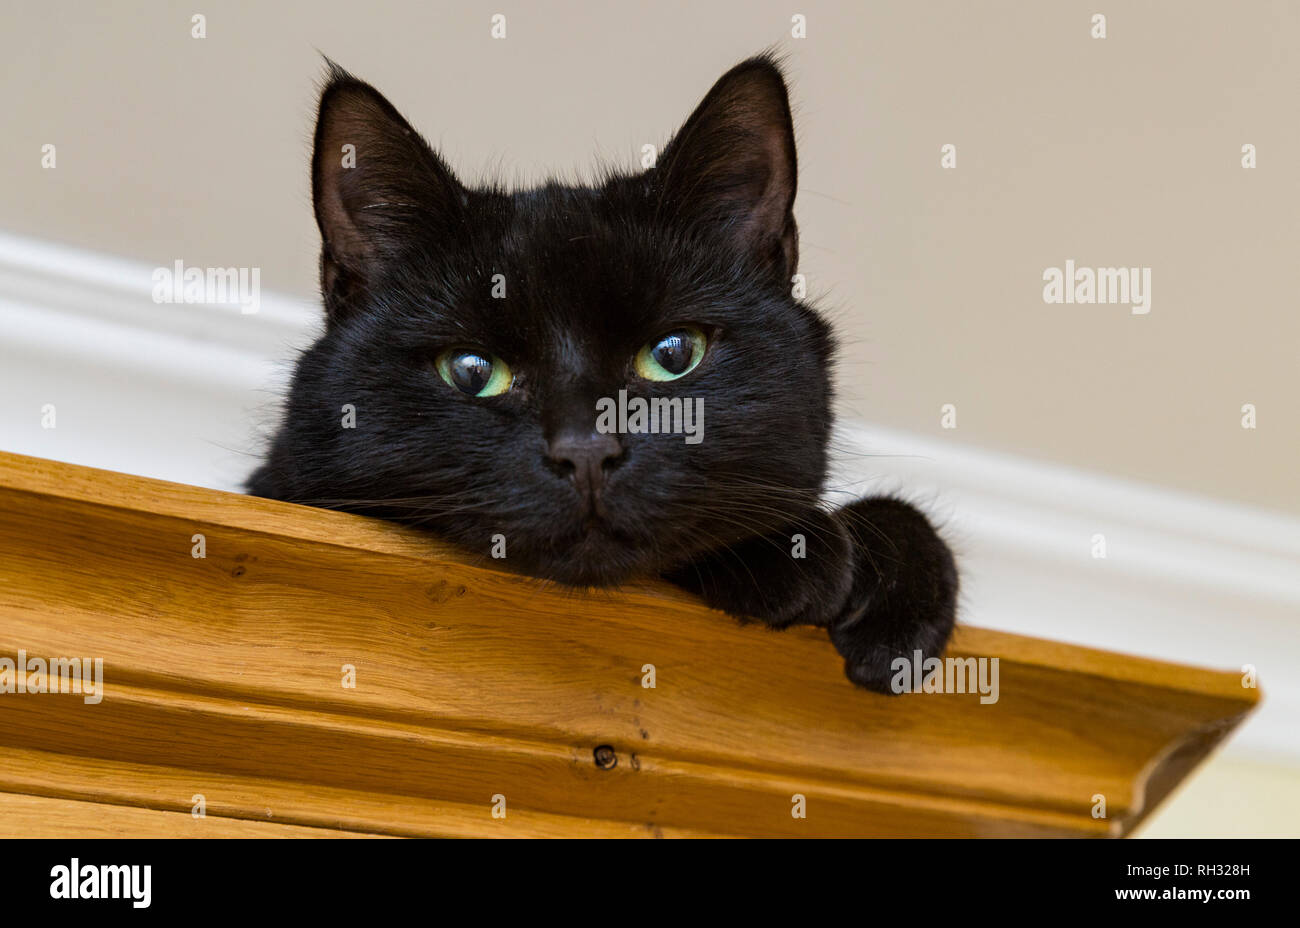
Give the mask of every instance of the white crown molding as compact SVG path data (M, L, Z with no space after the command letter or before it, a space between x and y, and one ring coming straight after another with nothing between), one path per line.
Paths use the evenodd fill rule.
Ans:
M315 304L271 292L263 296L257 313L243 315L237 305L219 303L157 304L152 299L152 273L159 267L172 268L175 258L170 257L158 266L0 232L0 294L11 299L29 294L43 307L141 328L162 329L170 333L259 349L265 346L268 332L283 338L294 338L317 324L321 312ZM253 322L248 328L230 325L236 319Z
M1263 707L1227 749L1300 763L1300 733L1291 721L1300 714L1300 634L1300 520L1244 506L934 438L849 421L836 430L834 491L843 496L896 491L935 515L963 563L963 619L976 624L1209 666L1258 665L1265 694ZM0 448L232 490L254 464L251 418L265 426L298 349L308 345L319 328L320 309L310 302L263 291L256 315L222 304L154 304L152 297L152 266L0 233L0 436ZM46 395L58 395L61 421L57 434L40 430L38 410ZM1107 558L1092 558L1092 536L1106 536ZM63 427L79 414L94 425Z
M152 275L156 267L172 267L173 258L154 266L0 232L0 335L10 350L24 350L55 357L75 357L89 363L154 374L165 380L185 382L190 388L231 389L264 379L272 348L281 361L309 342L319 325L320 309L311 303L272 293L262 295L258 312L243 315L237 305L217 303L154 303Z
M1093 533L1105 534L1109 567L1141 577L1157 577L1209 590L1240 591L1300 608L1300 519L1250 506L965 445L857 423L847 423L837 431L837 477L856 473L861 484L854 492L892 492L925 502L924 492L938 493L927 507L959 526L975 523L981 536L1039 559L1073 563L1090 557Z

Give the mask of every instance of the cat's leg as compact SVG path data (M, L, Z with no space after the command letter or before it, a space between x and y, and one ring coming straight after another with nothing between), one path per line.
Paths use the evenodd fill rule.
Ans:
M912 662L918 649L924 658L941 655L954 625L958 580L952 554L925 517L911 505L885 496L860 500L832 513L812 509L782 531L743 541L690 562L669 574L667 579L700 595L709 605L733 615L756 618L778 628L800 623L826 627L836 648L844 656L846 675L855 683L880 692L890 692L893 659L903 656Z
M831 639L845 660L846 675L855 683L879 692L891 692L890 682L897 672L890 667L896 658L906 658L909 668L919 650L922 660L942 655L954 626L959 582L953 554L924 515L910 504L888 497L863 498L837 511L835 516L853 538L853 584L844 606L828 626Z
M670 572L665 579L700 596L712 607L741 618L753 618L779 629L795 624L824 625L843 611L854 581L851 535L837 518L821 510L809 509L782 530L745 539L721 550L712 551Z

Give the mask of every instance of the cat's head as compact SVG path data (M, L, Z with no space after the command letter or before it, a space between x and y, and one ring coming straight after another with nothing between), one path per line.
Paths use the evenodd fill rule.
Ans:
M650 168L640 173L610 173L594 186L547 185L517 193L466 186L382 95L339 69L332 70L321 98L313 158L312 193L322 238L321 283L327 317L326 333L299 361L284 422L267 463L249 483L256 494L371 513L420 525L482 554L505 552L501 566L575 585L601 585L665 570L702 551L781 526L819 493L826 468L832 340L825 322L791 295L797 260L795 143L785 83L775 62L759 56L723 75ZM637 400L680 399L682 412L704 410L694 435L610 431L621 390L634 416Z

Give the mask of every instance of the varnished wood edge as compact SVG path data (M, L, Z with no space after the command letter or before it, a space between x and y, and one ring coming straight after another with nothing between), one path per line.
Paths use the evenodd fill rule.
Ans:
M76 501L109 510L134 512L169 518L195 526L213 525L235 530L446 564L527 585L540 597L548 593L530 579L494 569L424 532L349 513L320 509L15 454L0 452L0 492L21 492L41 497ZM1074 645L1069 645L959 624L948 653L999 659L1224 698L1252 707L1258 700L1258 691L1240 686L1240 674L1170 663ZM602 591L606 595L640 601L685 603L705 614L720 615L685 593L660 582L631 584L618 591ZM815 630L791 629L796 634Z

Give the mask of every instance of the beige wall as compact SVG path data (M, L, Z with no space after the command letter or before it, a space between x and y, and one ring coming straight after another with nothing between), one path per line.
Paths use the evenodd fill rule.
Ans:
M470 180L491 169L520 180L588 168L596 153L629 165L643 143L662 141L727 66L770 43L789 51L800 139L804 271L840 323L846 343L840 377L843 411L871 421L1299 513L1300 404L1295 260L1299 190L1300 5L1262 2L782 3L350 3L82 3L9 1L0 14L1 228L164 264L259 266L264 287L311 296L316 246L305 176L318 48L381 88ZM1133 316L1125 306L1043 304L1041 274L1069 258L1087 266L1150 266L1153 272L1151 313ZM508 15L508 39L491 40L488 19L496 11ZM789 39L791 13L808 15L808 38ZM1094 11L1108 15L1108 38L1088 37ZM40 169L40 146L57 144L58 169ZM190 39L190 14L206 14L208 38ZM1258 430L1240 428L1240 406L1258 406ZM957 145L957 169L939 168L940 145ZM955 433L938 427L945 402L959 410ZM1240 168L1242 144L1257 145L1259 168Z
M1295 838L1300 829L1300 776L1294 764L1253 759L1248 763L1221 755L1211 759L1178 787L1138 830L1135 836L1154 838L1190 838L1211 836L1229 838Z

